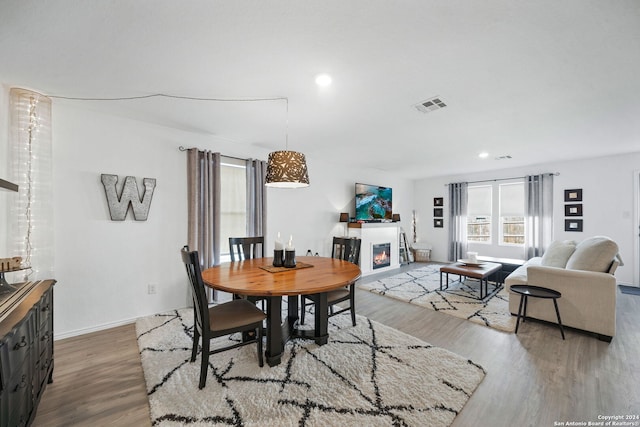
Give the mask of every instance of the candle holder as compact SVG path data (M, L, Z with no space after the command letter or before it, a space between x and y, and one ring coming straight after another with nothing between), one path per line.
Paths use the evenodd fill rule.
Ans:
M283 265L284 254L284 250L274 250L273 265L275 267L282 267Z
M285 250L284 265L284 267L289 268L293 268L296 266L295 255L295 250Z

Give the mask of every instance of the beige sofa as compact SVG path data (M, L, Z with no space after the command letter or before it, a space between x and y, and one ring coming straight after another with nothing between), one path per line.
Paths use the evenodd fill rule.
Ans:
M618 245L608 237L596 236L577 243L573 241L554 241L541 257L532 258L505 278L505 286L508 290L512 284L527 284L549 288L560 292L563 296L557 300L563 325L597 334L599 339L610 342L616 331L616 280L613 274L622 261L618 253ZM556 314L551 300L532 298L528 299L527 317L557 323ZM511 313L517 315L521 296L509 291L509 308Z

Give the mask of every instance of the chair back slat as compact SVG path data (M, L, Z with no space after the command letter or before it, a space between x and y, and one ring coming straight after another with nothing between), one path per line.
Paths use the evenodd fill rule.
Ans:
M192 291L192 296L195 312L195 326L199 331L203 332L208 330L210 323L208 307L206 295L202 278L199 256L197 251L189 251L188 246L184 246L181 252L182 260L185 265Z
M332 258L336 258L351 262L357 265L359 265L360 260L361 238L339 237L333 237L332 254Z
M258 236L254 237L229 237L229 245L231 261L233 262L237 260L240 261L247 259L262 258L265 256L264 240L264 236Z

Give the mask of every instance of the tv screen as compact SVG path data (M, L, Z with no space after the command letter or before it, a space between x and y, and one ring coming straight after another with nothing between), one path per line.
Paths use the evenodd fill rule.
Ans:
M356 221L392 220L392 188L358 183L357 183L356 182L355 187Z

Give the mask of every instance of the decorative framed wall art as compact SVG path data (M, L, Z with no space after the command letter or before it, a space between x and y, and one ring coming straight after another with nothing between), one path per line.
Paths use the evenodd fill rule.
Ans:
M582 201L582 189L570 189L568 190L564 190L564 201L567 202L573 202Z
M582 189L566 189L564 192L564 199L565 203L564 207L565 219L565 231L574 232L583 232L583 219L577 219L572 217L583 217L583 203L570 203L573 202L583 202L583 193Z
M442 206L444 205L442 197L437 197L433 199L433 202L434 206Z
M565 204L565 216L583 216L583 205L581 204Z
M441 218L434 218L434 228L443 228L443 219Z
M570 232L582 232L583 230L583 220L581 219L565 219L565 231Z
M442 218L443 216L443 208L434 208L433 211L433 216L436 218Z

